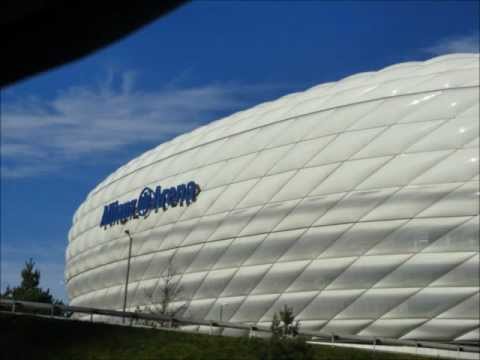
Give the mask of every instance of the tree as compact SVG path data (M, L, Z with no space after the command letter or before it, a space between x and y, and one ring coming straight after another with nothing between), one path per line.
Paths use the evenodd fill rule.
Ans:
M183 289L179 282L176 269L173 263L173 256L169 258L167 265L160 278L156 293L147 294L151 305L150 306L146 306L141 310L137 305L136 312L165 315L171 318L173 318L187 308L185 304L180 306L175 306L174 303L181 300ZM149 326L154 326L157 324L161 326L175 326L175 323L168 321L143 321L142 324Z
M31 258L25 262L25 265L21 272L22 280L20 286L12 288L8 287L3 295L4 297L11 298L18 300L48 303L54 303L53 297L50 293L50 289L44 290L40 287L39 287L41 275L39 270L35 268L35 262Z
M168 261L167 266L163 274L160 279L160 283L158 289L160 301L160 307L158 313L163 315L167 315L172 317L176 315L184 309L184 305L176 307L172 306L174 302L179 300L183 292L183 287L179 284L179 280L176 276L176 269L173 263L173 256Z
M301 336L296 336L299 334L300 322L295 320L293 308L284 305L283 309L274 313L272 320L271 327L272 335L268 344L264 352L260 357L263 360L312 360L315 358L312 346L307 343L305 338Z
M280 320L278 314L275 312L273 316L271 327L270 327L273 334L273 336L281 337L282 335L282 329Z
M21 272L21 278L22 278L20 286L11 288L7 285L6 291L0 296L7 298L23 301L27 301L45 303L58 305L63 304L60 300L55 300L49 289L44 290L39 286L41 275L39 270L35 268L35 263L31 257L25 264Z
M284 308L277 313L275 312L272 320L271 329L274 336L281 337L293 337L298 335L300 324L299 320L295 321L295 318L293 308L284 305Z

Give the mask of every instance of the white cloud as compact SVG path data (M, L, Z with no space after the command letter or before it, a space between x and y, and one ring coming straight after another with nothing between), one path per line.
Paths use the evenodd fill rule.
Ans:
M244 85L219 83L196 87L174 87L170 85L158 91L147 92L135 89L135 72L121 73L119 82L112 72L104 82L94 87L72 87L60 92L54 99L42 101L34 98L4 105L1 128L2 138L2 178L28 177L57 170L69 162L108 156L129 146L141 143L153 146L179 134L186 132L210 120L219 112L228 112L238 110L265 96L265 92L279 87L260 85Z
M434 44L424 49L428 53L435 55L440 55L452 53L479 53L479 41L480 41L478 32L473 34L461 36L444 38L438 41Z

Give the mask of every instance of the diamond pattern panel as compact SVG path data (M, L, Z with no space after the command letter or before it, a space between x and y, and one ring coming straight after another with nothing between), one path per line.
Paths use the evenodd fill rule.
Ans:
M285 305L292 306L304 330L428 340L470 341L479 337L479 139L479 55L455 54L420 62L398 64L376 72L359 74L266 103L211 123L154 148L114 172L93 189L74 214L66 256L65 277L71 304L121 310L129 241L124 232L128 228L134 237L128 298L128 309L156 306L161 301L162 276L170 261L183 292L172 306L182 306L184 317L269 325L274 312ZM99 226L105 204L136 199L144 187L169 187L193 180L203 188L196 202L188 206L177 206L104 229Z

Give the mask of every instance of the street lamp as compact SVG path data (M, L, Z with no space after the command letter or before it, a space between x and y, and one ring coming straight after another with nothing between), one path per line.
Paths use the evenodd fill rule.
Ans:
M124 315L125 315L127 302L127 296L129 279L130 263L131 258L132 242L133 240L129 230L125 230L125 235L126 233L129 238L129 247L127 264L126 277L124 293L123 310ZM125 322L125 316L123 316L122 321L123 325Z

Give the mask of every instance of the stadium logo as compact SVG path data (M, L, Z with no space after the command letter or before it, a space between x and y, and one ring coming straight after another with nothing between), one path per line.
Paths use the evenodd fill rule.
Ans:
M124 224L129 220L141 217L146 218L153 211L158 212L159 209L168 210L166 208L186 205L187 206L196 201L197 197L200 192L200 186L193 181L188 183L168 188L162 190L161 186L157 186L154 192L149 186L144 188L137 199L121 203L117 201L105 206L100 225L102 227L112 226L119 223Z

